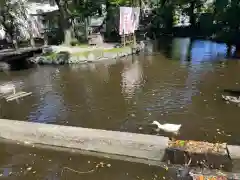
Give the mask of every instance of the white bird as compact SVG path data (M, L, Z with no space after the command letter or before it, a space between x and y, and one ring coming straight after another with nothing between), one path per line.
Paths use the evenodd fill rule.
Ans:
M160 129L166 132L168 132L176 134L178 133L181 127L181 124L161 124L157 121L153 121L152 124L156 125L158 127L157 131L161 130Z
M228 96L222 95L222 97L224 100L236 103L240 103L240 97L230 96Z
M4 84L0 86L0 94L4 94L3 95L11 93L15 94L16 92L15 88L16 88L14 84L8 83L6 84Z

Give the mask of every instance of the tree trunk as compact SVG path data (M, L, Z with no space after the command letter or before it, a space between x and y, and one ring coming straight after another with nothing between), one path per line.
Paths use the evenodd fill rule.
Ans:
M31 47L33 47L34 49L35 45L35 41L33 35L31 27L29 31L30 43Z
M110 22L110 7L111 9L109 0L106 0L106 9L107 13L106 22L106 35L108 40L110 38L111 30L111 26L112 26Z
M62 2L64 3L60 2L62 0L55 0L56 4L58 5L60 16L61 22L61 26L64 36L64 40L63 44L67 45L65 46L70 46L71 40L72 42L72 38L71 23L69 21L68 15L67 13L67 9L65 7L67 2L66 1Z
M35 47L35 43L33 35L32 23L30 19L28 22L29 33L30 43L31 47Z
M190 19L191 29L194 30L196 23L196 18L194 12L195 7L195 3L192 1L190 4L190 10L189 15Z
M43 35L44 41L44 46L48 46L48 36L46 30Z
M85 39L87 42L88 38L88 17L86 17L84 18L85 22L84 24L85 26Z
M34 49L35 45L35 41L33 37L30 37L30 43L31 47L33 47Z
M72 31L70 27L68 26L64 28L64 45L69 46L71 45L72 37Z
M13 36L13 37L12 41L15 49L17 52L19 49L17 38L15 33Z
M71 45L72 37L72 30L70 22L69 23L68 18L65 18L62 22L62 26L64 34L64 43L66 46L70 46Z
M10 41L15 49L16 51L18 48L18 44L15 30L13 25L12 24L9 28L9 26L5 24L5 20L3 23L2 21L2 26L4 27L6 35L10 40Z
M227 57L231 57L232 53L231 49L232 51L232 47L230 43L229 45L227 42Z
M192 59L191 60L192 56L192 52L193 40L194 39L190 38L190 42L188 47L187 54L186 61L191 61Z
M235 58L239 58L240 56L240 44L236 44L236 49L234 53L234 56Z
M7 30L5 31L9 38L10 38L10 42L11 42L15 50L18 50L19 49L18 45L17 36L16 38L16 33L11 30Z

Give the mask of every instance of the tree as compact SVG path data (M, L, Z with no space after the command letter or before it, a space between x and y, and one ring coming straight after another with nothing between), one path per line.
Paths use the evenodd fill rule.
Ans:
M72 22L74 22L75 17L80 17L80 19L84 20L85 26L85 40L89 39L88 38L88 33L89 17L94 16L97 14L101 16L103 14L101 5L105 2L100 1L90 0L74 0L71 7L70 12L72 18Z
M196 28L197 20L202 12L203 12L204 6L206 3L206 1L204 0L179 0L175 1L176 6L177 5L182 9L183 13L190 17L190 21L191 27L192 29Z
M216 22L218 26L219 32L218 30L219 37L225 41L228 45L233 44L237 45L236 46L236 52L239 52L240 50L240 35L239 37L240 29L240 22L239 18L235 18L240 16L240 2L237 0L232 0L227 2L222 0L216 0L215 3L215 16Z
M61 27L63 31L64 37L64 44L66 45L70 45L73 37L72 36L73 29L72 26L72 20L76 17L83 17L85 20L85 24L86 28L87 29L88 23L88 17L93 15L94 13L99 12L100 12L100 8L101 1L91 0L55 0L56 3L59 9L60 16L61 20ZM86 35L87 37L87 31L86 29Z
M69 21L69 15L68 11L69 1L63 0L55 0L56 3L59 9L60 16L61 22L61 27L63 31L64 37L64 44L66 45L70 45L71 40L72 42L71 27L71 23Z
M148 17L152 18L151 23L151 31L156 32L159 32L160 29L162 34L171 34L174 20L174 13L175 5L172 0L161 0L154 6L156 7L153 11L152 15ZM158 34L160 33L156 33Z
M28 18L27 13L27 9L25 0L1 0L0 3L0 23L3 27L5 31L7 36L13 44L16 50L17 48L18 50L18 41L20 34L20 30L23 28L27 28L27 29L29 32L30 37L31 41L31 44L34 45L33 36L32 38L31 26L30 28L28 23L27 22L27 27L24 27L26 23Z

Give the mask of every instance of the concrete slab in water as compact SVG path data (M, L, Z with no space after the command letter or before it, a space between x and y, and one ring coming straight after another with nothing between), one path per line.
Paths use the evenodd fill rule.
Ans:
M240 146L232 145L227 145L228 152L231 158L234 159L240 159Z
M39 144L70 148L98 152L128 156L162 161L165 154L165 150L168 144L168 138L159 136L146 135L130 133L110 131L91 129L76 127L64 126L48 124L44 124L10 120L0 119L0 137L3 138L22 142L26 141Z
M33 123L29 122L0 119L0 138L25 143L31 146L44 147L48 149L54 149L72 152L80 152L83 154L93 155L115 159L123 160L160 166L164 167L166 165L163 161L166 155L166 150L168 146L169 139L165 137L149 135L121 132L92 129L76 127L64 126L47 124ZM187 167L173 165L167 169L174 170L178 169L179 172L185 172ZM230 145L230 154L234 156L240 151L233 151L233 147ZM240 177L239 174L229 173L225 173L228 177L233 175ZM188 169L194 174L199 173L193 168ZM210 171L213 175L218 173L216 172ZM201 172L203 174L209 174L209 170L207 173Z

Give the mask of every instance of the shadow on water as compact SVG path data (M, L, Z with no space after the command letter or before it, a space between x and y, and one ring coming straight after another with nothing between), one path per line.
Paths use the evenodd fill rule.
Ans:
M87 156L80 156L76 154L72 153L66 153L42 150L17 146L14 145L1 143L0 146L1 146L0 153L1 155L6 154L0 160L1 167L0 168L0 179L24 179L29 180L36 179L43 180L41 179L52 180L66 180L71 179L75 180L83 178L87 180L108 179L124 179L128 180L137 179L160 179L168 179L170 178L167 172L162 168L146 165L134 163L130 163L126 162L107 159L102 159L97 157Z
M5 118L36 122L60 124L75 126L149 134L157 134L149 124L155 119L162 123L169 123L182 124L179 138L185 139L202 140L213 142L227 142L231 144L240 144L239 137L240 114L239 107L226 104L221 100L221 94L224 89L239 89L240 78L239 73L240 62L227 58L227 50L226 45L207 41L192 41L186 37L170 40L165 40L158 44L158 51L151 43L148 47L148 52L157 51L157 53L136 56L87 64L55 67L45 66L19 71L10 71L8 76L0 72L0 82L11 81L22 84L18 89L28 92L33 92L33 95L22 99L19 104L15 102L2 102L1 116ZM72 156L68 154L54 153L33 149L26 149L15 146L1 144L0 159L0 166L17 167L16 172L20 173L17 177L25 179L65 179L58 176L64 165L82 171L92 167L92 162L103 161L81 156ZM66 172L67 179L78 179L82 177L86 179L133 179L137 177L141 179L158 179L161 170L146 166L114 161L111 169L105 169L83 176L73 172ZM26 163L34 168L26 172ZM163 132L159 132L159 135L168 135ZM11 170L13 173L15 178L15 170ZM156 171L157 177L153 174Z
M9 62L1 61L0 64L0 70L1 72L16 71L20 71L28 69L35 67L37 66L28 62L27 58L18 58L20 59L13 60L7 61Z

